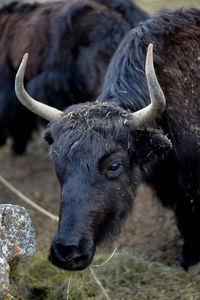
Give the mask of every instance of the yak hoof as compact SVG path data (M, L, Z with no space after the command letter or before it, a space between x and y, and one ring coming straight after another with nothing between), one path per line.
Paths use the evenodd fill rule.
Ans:
M13 143L11 149L12 153L15 155L22 155L25 153L26 147L26 143L24 146L23 142L20 146L20 144L17 144Z
M2 134L1 133L0 131L0 146L1 146L5 145L6 141L6 136Z
M194 256L189 258L182 254L180 257L180 265L189 275L193 276L197 274L198 273L200 273L200 256Z
M198 274L200 274L200 262L195 265L190 266L187 271L188 275L190 275L192 277Z
M187 273L190 277L194 277L195 275L200 274L200 262L194 265L189 266L187 270L187 271L180 265L178 266L178 270L182 272L182 271L187 272Z

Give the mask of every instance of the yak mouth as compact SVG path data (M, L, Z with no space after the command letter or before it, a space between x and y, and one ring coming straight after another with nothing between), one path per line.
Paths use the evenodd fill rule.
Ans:
M53 247L50 248L50 250L48 258L51 263L59 268L70 271L80 271L86 269L91 263L95 253L96 248L94 245L87 253L81 254L77 254L73 256L65 257L61 257Z

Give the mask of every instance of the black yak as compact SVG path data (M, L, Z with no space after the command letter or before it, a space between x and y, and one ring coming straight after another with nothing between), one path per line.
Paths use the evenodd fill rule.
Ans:
M24 61L19 70L16 82L16 90L19 100L31 110L46 119L51 121L44 136L50 145L50 157L54 165L61 189L61 205L58 231L52 241L50 252L50 260L59 267L71 270L82 269L88 266L92 259L97 245L120 225L121 221L130 210L138 183L143 179L154 188L163 204L174 209L177 219L177 225L184 239L183 251L179 261L185 270L194 271L200 261L200 243L198 236L200 221L200 74L200 9L179 10L162 12L129 32L124 38L113 57L108 69L102 91L96 102L71 106L63 112L44 105L30 98L23 88ZM150 44L146 61L146 68L144 72L146 49L151 42L154 46L156 76L152 61L152 47Z
M108 5L104 0L68 0L64 1L29 4L13 2L0 8L0 48L1 52L0 65L0 145L4 144L8 135L13 141L12 149L16 153L23 153L31 136L31 132L35 129L38 123L35 116L23 108L17 99L13 90L15 74L21 58L25 52L30 52L30 62L25 79L27 88L32 96L52 106L63 109L72 104L95 99L103 80L109 61L121 40L131 27L135 26L138 22L146 19L147 15L130 0L110 0Z

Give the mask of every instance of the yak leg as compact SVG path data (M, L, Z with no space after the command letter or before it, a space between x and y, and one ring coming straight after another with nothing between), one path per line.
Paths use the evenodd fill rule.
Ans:
M174 165L178 165L177 172L177 177L178 185L182 192L182 197L178 197L176 200L174 209L176 214L178 227L184 238L184 242L183 251L180 260L181 265L185 270L190 271L194 273L194 267L191 266L197 265L200 261L200 240L199 236L200 222L200 186L199 181L200 175L199 156L198 151L195 151L195 147L190 143L191 149L189 150L193 149L192 156L187 151L184 157L179 156L179 163Z
M25 151L27 143L30 140L33 129L36 128L36 116L24 107L23 107L14 94L10 94L8 93L5 97L1 92L0 99L0 112L1 116L0 123L0 145L3 145L6 141L7 137L10 137L12 141L12 149L15 154L21 154ZM1 97L3 99L1 102Z
M181 170L177 163L173 159L170 154L166 158L160 161L151 169L151 173L146 173L149 175L145 177L146 182L150 184L156 191L159 198L164 206L171 207L175 213L178 227L184 239L183 251L180 257L180 265L187 271L196 272L194 268L200 261L200 241L199 237L200 221L200 187L197 182L198 174L192 174L192 169L185 170ZM198 171L198 166L195 167Z
M179 197L176 202L175 208L175 212L177 217L177 223L178 227L184 238L183 252L180 258L180 263L183 268L191 273L195 273L195 268L192 267L200 262L200 241L199 237L200 219L200 205L199 201L200 201L198 194L197 196L198 190L198 186L195 187L193 183L188 180L187 184L193 189L192 193L188 193L187 185L184 189L183 187L184 195L181 200Z
M36 117L33 113L29 111L19 103L18 104L16 108L15 113L15 114L9 125L10 133L10 135L12 139L12 151L16 154L23 154L26 149L26 147L28 142L31 138L32 132L36 127Z
M27 143L31 136L32 131L36 126L36 118L33 113L29 111L24 107L22 105L17 98L15 94L14 88L14 80L12 85L12 82L9 77L7 82L1 78L0 81L0 145L3 145L5 142L7 137L10 137L12 140L12 149L14 153L19 154L23 153L25 151Z
M6 136L3 125L0 119L0 146L3 146L6 142Z

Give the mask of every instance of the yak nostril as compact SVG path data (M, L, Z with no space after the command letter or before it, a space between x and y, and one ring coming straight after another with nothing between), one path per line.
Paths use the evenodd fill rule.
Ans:
M66 241L57 240L57 241L54 240L51 246L49 254L49 260L55 265L63 269L72 270L82 270L88 267L94 255L96 247L95 246L91 241L85 239L81 239L78 244L78 247L72 244L76 244L74 243L68 243L67 245Z
M70 245L57 244L56 247L59 255L64 258L65 257L75 254L78 250L78 248L76 246Z

